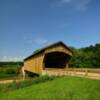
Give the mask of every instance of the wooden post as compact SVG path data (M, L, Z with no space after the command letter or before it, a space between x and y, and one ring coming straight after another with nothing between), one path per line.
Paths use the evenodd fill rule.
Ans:
M67 68L66 72L67 76L69 72L68 73L68 69L69 67L67 62L66 66L66 70Z
M69 66L70 65L66 64L66 68L69 68Z
M23 81L25 78L25 73L26 75L24 67L22 67L22 71Z
M74 75L76 75L76 70L77 69L73 68L74 72Z
M88 76L88 69L86 69L85 74L85 76Z

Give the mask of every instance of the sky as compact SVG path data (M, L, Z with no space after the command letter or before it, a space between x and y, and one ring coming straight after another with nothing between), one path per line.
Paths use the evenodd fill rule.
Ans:
M33 51L40 48L58 41L63 41L66 45L71 46L78 48L84 47L98 43L100 43L100 0L0 0L0 61L19 61L31 54L33 53Z

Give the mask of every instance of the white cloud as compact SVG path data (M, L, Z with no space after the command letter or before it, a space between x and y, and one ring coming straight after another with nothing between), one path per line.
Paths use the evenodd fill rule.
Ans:
M84 10L88 8L88 4L92 1L90 0L60 0L56 1L59 2L60 6L63 5L61 6L65 5L69 5L73 8L79 10Z
M48 42L48 40L41 38L37 38L33 41L37 44L44 44Z
M4 62L9 61L24 61L22 60L26 57L14 57L2 56L4 57L0 57L0 61Z

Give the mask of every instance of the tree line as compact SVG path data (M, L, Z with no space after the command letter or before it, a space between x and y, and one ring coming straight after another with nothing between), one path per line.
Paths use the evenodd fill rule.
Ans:
M98 44L87 46L89 47L85 47L83 48L77 49L73 47L70 48L73 50L73 56L70 61L69 65L72 67L85 68L100 68L100 45L98 42Z
M23 66L23 62L15 62L11 61L13 62L0 62L0 68L4 67L2 68L6 67L4 68L9 67L18 67Z

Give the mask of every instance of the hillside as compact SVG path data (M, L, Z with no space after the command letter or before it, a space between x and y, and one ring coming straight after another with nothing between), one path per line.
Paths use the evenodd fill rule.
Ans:
M0 100L100 100L100 80L95 80L82 78L74 77L61 77L63 78L58 78L54 80L45 82L43 83L35 84L31 86L17 90L8 92L6 93L0 93Z

